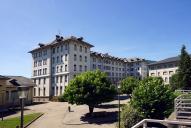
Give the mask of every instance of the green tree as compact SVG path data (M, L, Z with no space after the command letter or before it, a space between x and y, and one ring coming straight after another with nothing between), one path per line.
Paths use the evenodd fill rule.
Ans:
M178 79L180 82L179 81L180 87L181 87L185 89L191 87L191 59L189 55L186 50L186 46L185 48L184 44L181 50L180 60L178 68Z
M125 94L132 94L132 92L134 89L134 88L138 86L138 82L139 82L136 78L132 77L128 77L124 79L123 79L120 84L121 86L121 92Z
M169 115L172 112L173 108L173 102L175 97L173 92L170 88L169 86L165 86L163 83L162 78L156 77L148 77L140 82L139 86L133 91L132 99L130 103L133 108L137 109L140 113L142 115L146 118L163 119Z
M72 104L75 104L80 105L85 104L89 106L89 111L91 115L95 106L101 103L106 102L113 100L114 96L116 95L116 91L115 87L111 85L111 84L107 78L106 74L98 70L94 71L90 71L82 73L74 78L75 79L71 80L69 84L64 93L64 96L67 101Z
M179 87L180 89L180 83L178 78L178 74L176 73L177 74L173 74L170 79L169 84L170 82L170 87L174 90L178 89Z

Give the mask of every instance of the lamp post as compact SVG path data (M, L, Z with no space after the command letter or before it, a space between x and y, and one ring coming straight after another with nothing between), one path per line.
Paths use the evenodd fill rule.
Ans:
M117 82L117 86L118 94L118 121L119 125L118 123L119 128L120 128L120 82Z
M21 109L21 113L20 124L20 128L23 128L23 124L24 120L23 121L24 109L24 99L27 98L29 88L26 86L18 86L18 92L20 101Z

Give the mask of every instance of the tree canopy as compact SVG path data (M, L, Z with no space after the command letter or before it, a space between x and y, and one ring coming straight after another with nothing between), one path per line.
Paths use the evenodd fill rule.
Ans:
M110 82L107 78L106 74L100 71L101 70L97 70L95 71L90 71L82 73L79 75L78 75L72 80L70 82L64 93L64 96L67 101L72 104L75 104L80 105L85 104L89 106L90 115L92 113L95 106L101 103L111 101L114 97L116 93L116 90L114 86L112 86Z
M185 89L186 88L190 88L191 86L191 59L189 55L186 50L186 46L185 48L184 44L181 50L180 61L179 60L178 71L178 80L180 85L179 86Z
M158 77L148 77L141 81L138 87L134 90L132 95L131 106L136 109L146 118L162 119L170 114L173 107L174 95L173 91L169 88L169 86L164 85L163 82L162 78Z
M138 86L138 81L139 83L138 79L137 79L133 77L128 77L124 79L123 79L120 84L121 84L121 92L125 94L132 94L132 92L134 89L134 88Z

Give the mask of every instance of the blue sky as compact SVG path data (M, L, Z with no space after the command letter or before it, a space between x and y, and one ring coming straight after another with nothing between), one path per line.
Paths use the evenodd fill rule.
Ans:
M3 75L21 75L29 77L31 76L31 69L32 65L31 60L31 55L27 52L36 47L38 43L45 43L53 40L56 34L60 33L64 36L83 36L85 40L95 46L92 50L104 53L108 53L115 56L124 57L140 57L153 60L159 60L164 58L178 55L182 44L185 44L189 53L191 50L191 0L0 0L0 7L0 74Z

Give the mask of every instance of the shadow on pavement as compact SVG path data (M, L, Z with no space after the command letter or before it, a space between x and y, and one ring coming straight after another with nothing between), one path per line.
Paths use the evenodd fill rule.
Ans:
M92 116L91 116L88 114L86 114L79 119L84 122L88 122L90 124L99 124L97 125L106 124L111 124L117 121L117 117L118 113L117 111L113 112L108 112L103 111L99 112L94 112Z

